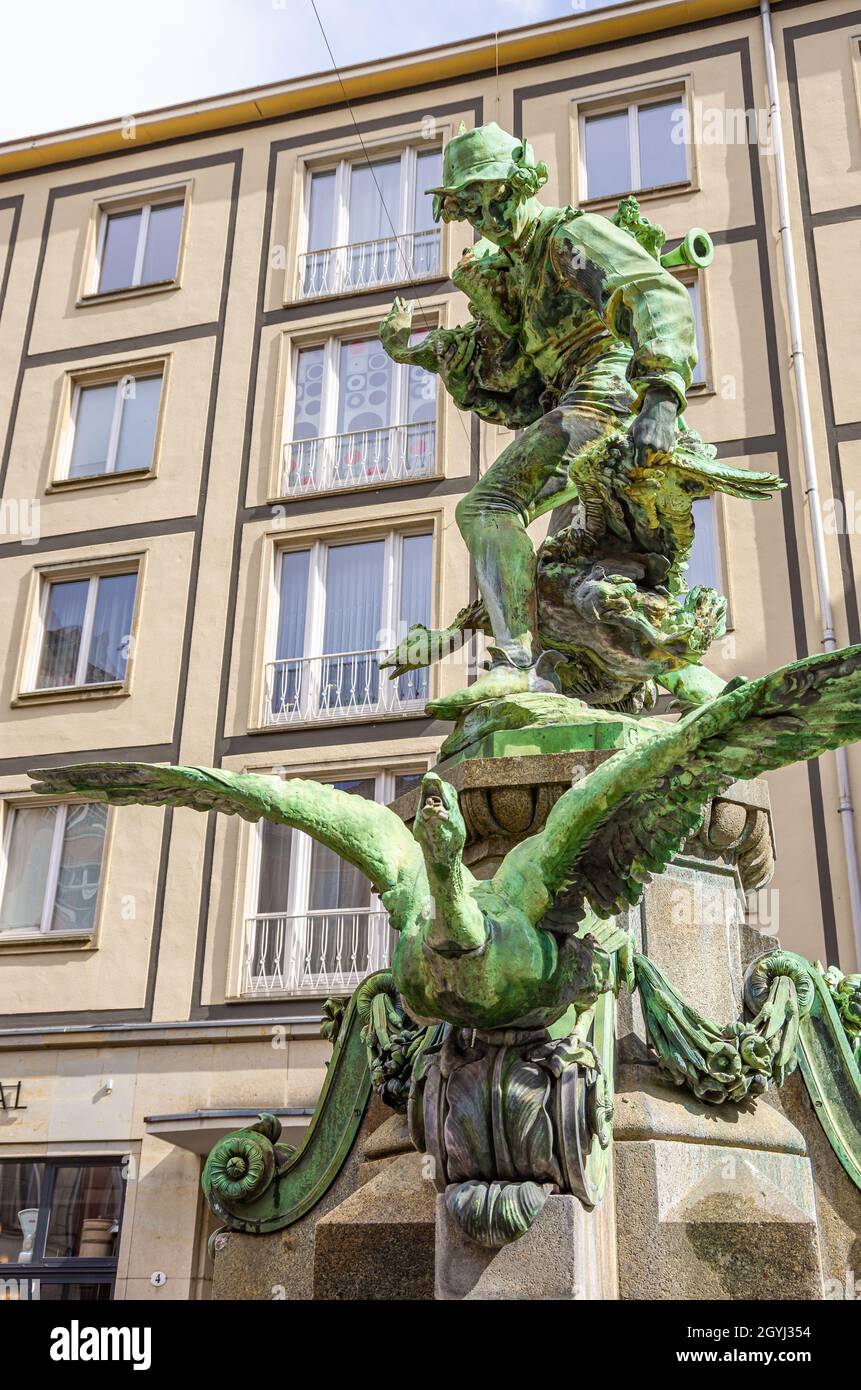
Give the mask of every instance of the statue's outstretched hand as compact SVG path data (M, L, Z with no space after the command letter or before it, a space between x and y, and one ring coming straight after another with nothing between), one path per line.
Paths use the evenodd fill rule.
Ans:
M395 299L391 309L380 325L380 340L386 352L395 360L402 360L410 351L410 338L412 325L413 305L398 295Z
M676 423L678 408L677 398L671 391L658 387L646 392L640 411L630 427L629 434L633 447L634 463L637 468L647 468L660 461L660 456L666 456L672 452L676 435Z

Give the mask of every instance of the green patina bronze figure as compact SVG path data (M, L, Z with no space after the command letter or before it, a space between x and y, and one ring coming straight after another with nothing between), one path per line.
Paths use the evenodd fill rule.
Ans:
M735 781L811 757L861 736L861 646L800 661L758 680L733 682L719 697L674 723L627 717L638 738L572 786L552 808L541 831L512 848L490 881L476 880L462 860L466 832L456 793L435 771L426 773L412 831L387 807L318 782L225 771L118 762L54 768L34 774L39 794L82 795L99 802L184 806L298 827L335 851L370 878L399 937L391 964L395 983L413 1019L425 1025L443 1021L472 1029L549 1028L571 1009L583 1013L621 979L632 980L627 933L614 926L615 915L638 901L650 876L661 872L701 823L706 802ZM578 718L592 726L596 713L580 703Z
M368 875L398 936L390 969L363 980L346 1007L327 1003L321 1030L335 1048L309 1135L297 1151L279 1143L280 1125L271 1114L217 1144L202 1179L212 1208L233 1228L257 1232L279 1229L305 1214L329 1187L353 1141L372 1086L390 1106L407 1111L414 1144L434 1159L435 1181L465 1235L493 1247L528 1231L552 1191L572 1193L589 1206L600 1200L606 1179L613 1107L613 998L622 986L639 991L648 1044L667 1077L707 1104L740 1103L783 1081L798 1062L820 1119L845 1169L861 1187L860 980L775 948L752 964L744 981L748 1018L716 1023L687 1003L652 961L635 951L624 913L700 829L708 801L740 781L861 739L861 646L807 658L761 678L723 683L701 664L711 641L723 631L725 601L709 587L685 585L696 501L716 491L756 500L782 486L776 476L729 466L680 419L697 354L689 298L666 264L709 262L710 239L694 229L679 251L661 256L664 234L627 198L613 218L544 206L535 197L548 176L527 145L491 125L457 134L446 150L436 215L469 222L481 238L453 272L470 303L471 322L412 341L410 308L398 300L380 333L391 356L437 372L458 406L520 432L456 509L475 566L480 598L440 632L414 627L386 661L393 675L436 661L463 630L481 629L491 637L490 665L469 688L429 704L428 713L456 720L442 756L468 760L495 734L553 730L562 751L604 749L606 756L548 805L537 833L526 831L482 880L464 863L467 825L445 764L423 777L411 826L393 810L319 782L201 768L111 762L35 772L39 793L217 811L302 829ZM674 695L682 717L650 716L658 684ZM526 529L553 508L552 532L536 554Z
M432 330L419 344L411 344L411 305L399 299L381 327L381 341L392 357L436 372L458 406L521 432L457 507L457 520L475 566L481 601L440 634L415 627L386 662L397 673L437 660L459 628L483 629L492 638L490 669L466 690L432 703L431 713L452 718L486 698L522 691L560 690L598 705L634 710L653 703L656 679L690 705L718 692L722 683L703 670L692 673L715 636L722 634L726 602L710 588L685 589L684 570L693 540L692 504L716 490L747 498L765 496L782 485L775 476L721 464L695 433L678 425L697 358L694 321L687 290L658 259L664 231L639 216L635 199L624 200L615 221L571 208L547 208L535 197L548 175L529 147L492 123L457 135L445 149L444 185L433 191L437 218L469 222L482 238L462 259L451 277L467 296L474 319L464 327ZM536 556L526 528L552 508L552 538ZM707 265L712 253L706 233L694 232L691 260Z
M334 850L370 878L398 934L389 980L370 989L363 1034L380 1089L402 1097L404 1059L413 1062L412 1131L419 1146L434 1152L433 1120L441 1094L447 1098L446 1144L438 1149L439 1173L453 1214L471 1238L493 1244L519 1237L538 1215L552 1186L597 1201L602 1186L593 1173L610 1140L604 1080L612 1063L612 1028L606 1024L606 1004L622 982L641 991L650 1039L671 1077L711 1103L755 1095L794 1068L799 1022L812 1003L813 989L797 959L778 952L760 965L752 1001L761 1013L749 1024L714 1025L689 1008L647 958L638 956L616 914L638 901L651 875L661 872L700 825L707 800L739 779L812 757L861 735L861 647L800 661L760 680L732 682L724 693L675 723L628 718L637 739L572 786L553 806L541 831L513 847L489 882L475 879L462 860L466 834L456 792L435 772L425 774L412 833L393 810L321 783L208 769L111 762L38 772L37 793L83 795L100 802L184 806L298 827ZM532 1085L549 1149L539 1164L530 1121L524 1132L523 1094ZM567 1140L554 1090L561 1086L572 1116L589 1116L585 1132ZM487 1179L504 1153L515 1180L500 1189ZM475 1108L498 1118L482 1144L476 1139ZM377 993L401 999L411 1022L399 1022L393 1003L370 1003ZM601 1057L593 1034L599 1009L607 1045ZM592 726L597 713L580 702L578 718ZM450 1025L432 1046L430 1033L439 1022ZM234 1176L243 1157L232 1153Z

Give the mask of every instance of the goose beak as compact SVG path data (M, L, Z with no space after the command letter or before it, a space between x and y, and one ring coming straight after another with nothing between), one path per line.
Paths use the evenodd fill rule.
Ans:
M449 820L449 814L440 795L429 787L423 794L421 806L421 815L424 822L445 821Z

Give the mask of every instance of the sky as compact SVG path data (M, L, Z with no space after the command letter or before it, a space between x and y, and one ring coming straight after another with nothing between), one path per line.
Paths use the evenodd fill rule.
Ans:
M0 142L118 117L332 68L310 0L147 0L137 5L110 0L4 0L0 49ZM315 0L338 67L571 14L573 10L600 8L610 0L389 0Z

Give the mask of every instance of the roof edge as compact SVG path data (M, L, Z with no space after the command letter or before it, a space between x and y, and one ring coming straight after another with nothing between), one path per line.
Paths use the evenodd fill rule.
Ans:
M262 87L246 89L93 124L0 143L0 176L136 149L193 136L199 136L337 105L451 80L464 79L497 66L501 69L576 49L609 44L622 38L643 36L753 9L752 0L626 0L603 10L544 22L342 69L339 78L335 71L313 74Z

